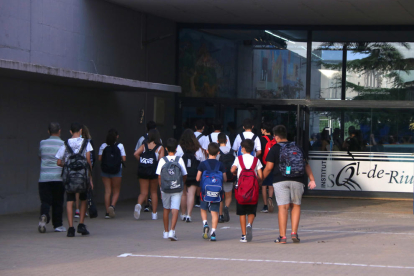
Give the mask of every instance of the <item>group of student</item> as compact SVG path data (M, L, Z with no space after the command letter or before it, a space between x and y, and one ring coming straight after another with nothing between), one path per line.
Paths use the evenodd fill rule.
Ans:
M240 241L249 242L253 239L252 228L260 195L260 185L264 204L261 213L273 212L273 193L275 195L279 210L279 236L274 242L286 244L286 232L289 207L291 210L292 231L291 237L294 242L300 242L297 232L300 215L301 198L304 191L305 173L310 180L308 186L311 190L316 186L312 172L301 149L293 142L288 142L286 129L282 124L275 127L268 123L263 123L260 137L253 133L254 124L250 118L243 121L243 132L238 135L231 146L228 136L221 132L222 124L218 121L213 124L214 131L208 135L203 134L205 126L202 120L195 122L195 131L186 128L178 141L172 137L165 141L164 145L154 122L147 122L147 133L138 140L134 155L139 162L138 173L140 192L134 211L134 219L139 219L142 211L148 211L152 202L152 219L157 220L158 191L161 190L161 198L163 207L164 239L177 240L176 227L179 216L182 221L191 222L195 201L199 200L202 223L202 238L217 241L216 229L219 222L227 222L231 219L229 209L234 188L236 203L236 213L239 217L242 235ZM83 235L89 234L84 222L87 206L86 201L88 189L93 189L91 173L93 167L91 160L91 140L82 138L83 125L75 123L71 125L72 138L65 142L60 139L60 126L52 122L49 127L50 139L41 141L39 153L42 161L39 188L42 204L39 226L39 232L46 232L45 224L49 222L49 209L51 205L53 215L52 222L56 231L66 231L57 215L64 208L54 207L63 201L63 191L66 191L69 228L67 232L67 237L74 237L74 232L72 207L78 193L80 201L80 221L77 232ZM115 218L115 206L119 196L123 168L126 156L124 146L117 142L119 136L115 129L108 131L106 142L99 148L99 161L101 161L101 174L105 189L105 218ZM60 189L57 195L57 203L52 202L56 196L53 192L53 183L42 193L41 185L44 179L52 180L51 176L42 178L47 166L51 171L53 167L54 183L58 183ZM51 161L55 158L62 171L51 165ZM211 212L211 229L207 217ZM53 155L52 144L58 151ZM43 160L49 160L47 165ZM57 177L61 171L61 178ZM170 225L170 212L172 216Z

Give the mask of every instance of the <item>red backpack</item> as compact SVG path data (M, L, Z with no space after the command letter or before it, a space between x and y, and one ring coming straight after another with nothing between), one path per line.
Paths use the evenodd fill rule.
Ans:
M259 187L257 177L255 170L258 160L255 156L253 163L250 169L246 169L243 160L243 156L238 156L238 160L242 170L239 176L237 187L235 190L235 197L238 203L242 205L254 205L258 203L259 195Z
M263 157L262 156L263 165L266 165L267 161L266 163L266 158L270 150L273 146L277 144L276 140L274 139L270 140L268 136L263 136L267 141L266 145L265 146Z

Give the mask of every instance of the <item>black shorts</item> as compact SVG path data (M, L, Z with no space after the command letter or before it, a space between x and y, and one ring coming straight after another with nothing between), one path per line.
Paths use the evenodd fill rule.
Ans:
M66 193L66 199L68 202L75 201L76 201L76 193ZM79 193L79 197L80 201L84 201L87 200L87 193L85 192L83 193Z
M194 186L199 186L199 182L198 182L195 180L189 180L191 181L186 181L186 183L185 183L187 187Z
M138 175L139 180L140 179L144 179L149 180L158 179L158 175L148 176L144 176Z
M254 214L254 216L256 216L257 204L253 205L242 205L236 202L236 208L237 206L236 213L236 214L240 216L245 215L249 215Z

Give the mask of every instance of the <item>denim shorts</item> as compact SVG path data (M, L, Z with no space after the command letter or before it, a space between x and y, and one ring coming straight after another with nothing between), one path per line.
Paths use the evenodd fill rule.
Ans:
M118 177L122 177L122 166L120 170L117 174L110 174L103 172L101 172L101 176L103 177L110 178Z
M218 213L220 209L220 203L218 202L212 202L212 203L201 200L200 203L200 207L202 210L206 210L206 211L210 210L212 212L216 212Z

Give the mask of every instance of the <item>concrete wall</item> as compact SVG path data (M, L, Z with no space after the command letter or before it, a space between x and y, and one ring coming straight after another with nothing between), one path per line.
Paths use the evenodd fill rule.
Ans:
M0 0L0 58L88 72L161 83L175 84L175 30L176 26L174 22L137 12L102 1L93 0ZM145 122L154 118L154 96L166 99L165 124L158 127L164 140L173 135L174 96L168 93L140 92L113 92L96 89L88 89L54 84L0 77L0 140L5 146L0 152L0 214L37 210L40 205L37 185L39 170L37 155L39 140L47 138L47 126L50 121L59 121L62 126L62 138L68 139L70 122L77 121L89 126L96 148L105 141L106 132L112 127L118 128L120 136L120 142L124 143L127 153L127 167L124 173L121 199L137 197L139 187L136 176L137 162L133 157L133 151L137 140L145 131ZM97 164L94 174L97 189L95 194L98 201L103 201L103 189ZM139 111L145 108L145 119L143 124L139 124ZM141 38L153 41L141 47ZM156 39L170 34L167 38Z

